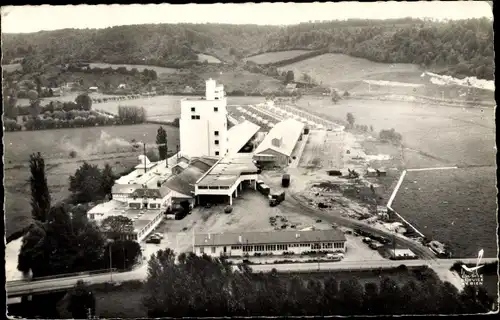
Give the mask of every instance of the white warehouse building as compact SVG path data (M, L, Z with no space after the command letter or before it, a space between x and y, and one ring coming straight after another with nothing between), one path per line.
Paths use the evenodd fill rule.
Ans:
M272 255L294 254L298 255L307 252L338 252L345 253L346 249L346 240L345 236L341 231L334 229L329 230L297 231L246 232L240 233L196 234L194 239L193 250L196 255L201 255L205 254L209 256L216 257L224 256L231 257L239 257L259 255Z
M275 124L260 144L255 150L253 159L261 163L273 163L277 165L284 166L289 164L291 160L293 152L298 143L302 138L304 128L304 124L294 119L288 119Z
M217 84L215 80L211 79L206 81L206 95L202 98L186 98L181 100L180 135L180 152L183 156L194 157L201 157L205 156L216 157L221 157L228 153L227 112L227 100L224 91L223 85Z

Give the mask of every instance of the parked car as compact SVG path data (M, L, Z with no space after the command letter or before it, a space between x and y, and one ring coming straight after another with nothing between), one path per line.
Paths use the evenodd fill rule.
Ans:
M165 238L164 237L163 234L159 233L155 233L152 235L161 239Z
M189 228L185 227L181 230L183 231L187 231L187 229Z
M161 239L159 237L151 236L146 239L146 243L160 244L161 243Z
M224 208L224 212L227 214L231 213L233 209L232 206L227 206Z
M376 250L384 245L381 244L376 242L371 242L369 245L370 248L374 250Z
M368 237L364 237L362 240L363 242L368 244L372 242L372 239Z
M323 221L321 219L317 219L316 222L317 223L321 223Z

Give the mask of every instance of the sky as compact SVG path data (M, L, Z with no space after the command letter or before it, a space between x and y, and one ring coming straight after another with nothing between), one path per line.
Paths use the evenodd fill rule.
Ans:
M485 1L446 1L416 2L363 2L311 3L286 3L198 4L174 5L170 4L128 5L88 5L66 6L8 6L2 7L2 18L1 23L2 33L26 33L44 30L54 30L68 28L103 28L122 25L165 23L222 23L235 24L286 25L318 20L369 19L385 19L411 17L417 18L446 19L450 20L486 17L493 19L492 9L489 3Z

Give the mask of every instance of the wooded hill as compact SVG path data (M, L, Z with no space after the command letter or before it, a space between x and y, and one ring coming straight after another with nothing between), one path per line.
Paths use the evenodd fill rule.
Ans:
M68 29L27 34L2 34L4 63L20 57L24 58L23 68L27 71L41 67L45 63L62 63L76 61L99 61L109 63L147 64L174 67L184 67L197 62L196 52L213 54L227 62L237 61L246 56L264 52L304 48L316 50L326 49L330 52L343 53L379 62L398 63L413 63L457 77L472 76L485 79L493 79L494 70L493 23L488 18L442 22L436 22L409 18L392 20L355 20L305 23L284 27L248 25L204 24L167 24L122 26L103 29L90 29L84 30Z

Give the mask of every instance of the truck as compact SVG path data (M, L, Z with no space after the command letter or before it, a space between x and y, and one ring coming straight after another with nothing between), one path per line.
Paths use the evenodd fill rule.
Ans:
M282 177L282 186L286 188L287 187L290 185L290 175L288 174L284 174Z
M263 183L262 184L258 184L257 186L257 190L262 194L266 196L268 196L270 193L270 187Z
M269 202L270 206L275 206L285 200L285 192L283 191L277 191L279 192L274 192L270 194L269 195Z

